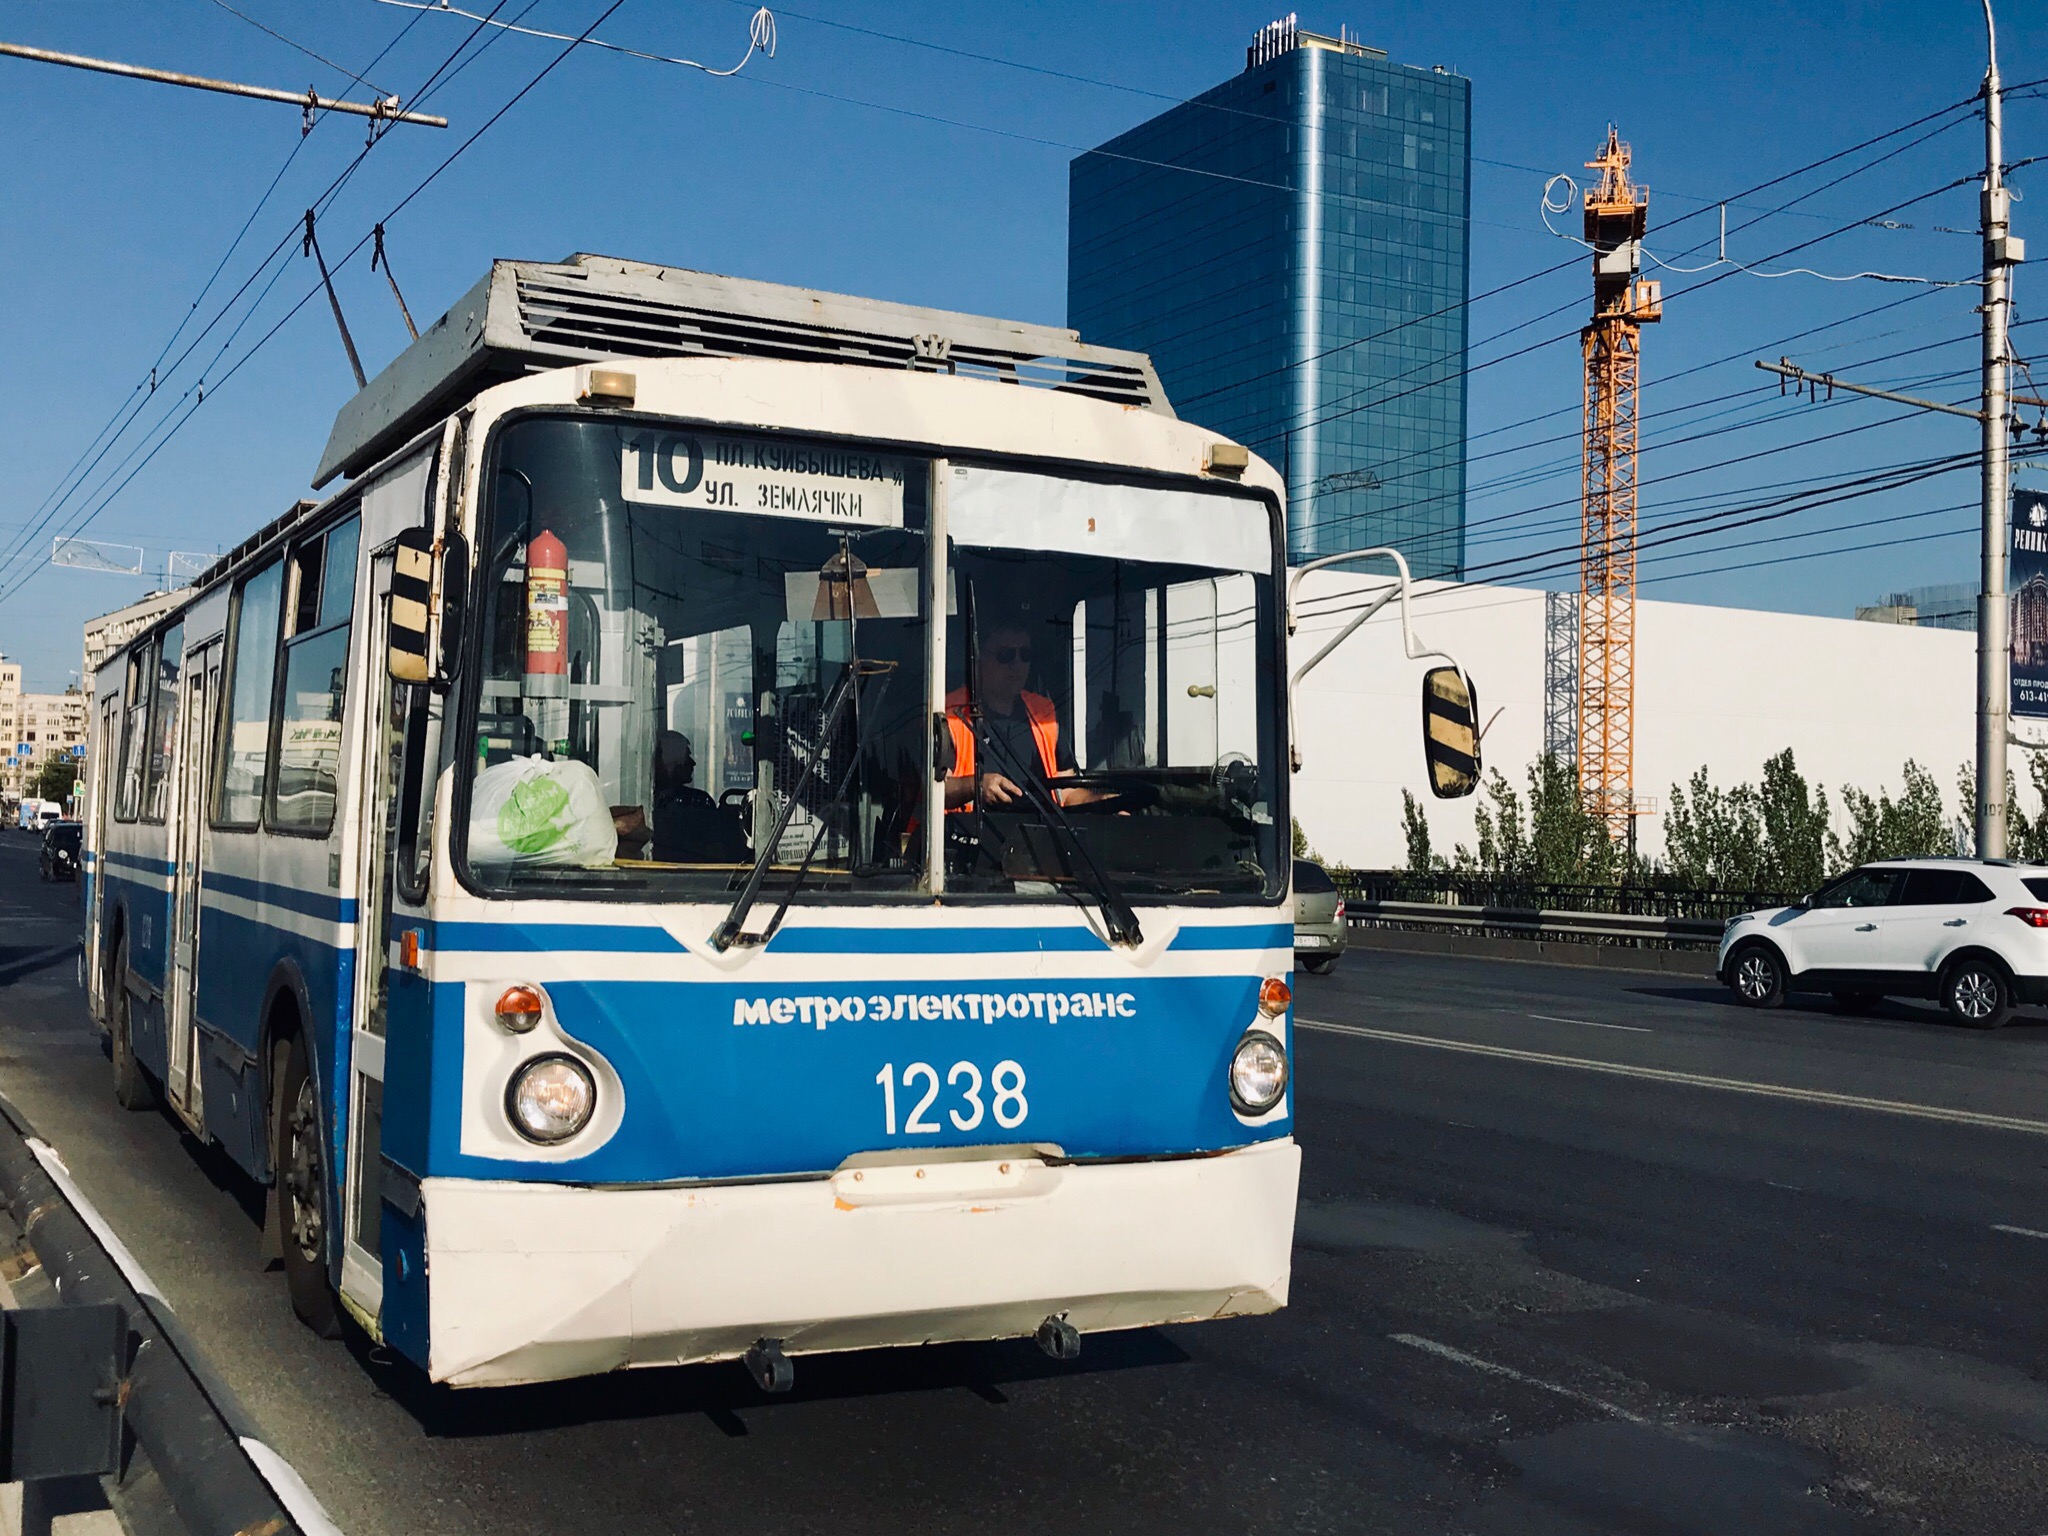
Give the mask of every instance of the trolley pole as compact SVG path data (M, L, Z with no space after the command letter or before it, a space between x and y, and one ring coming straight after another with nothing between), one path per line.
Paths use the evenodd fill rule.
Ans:
M2009 538L2008 333L2012 265L2023 257L2023 245L2008 233L2010 194L2002 185L2002 103L1991 0L1984 0L1989 62L1984 82L1985 165L1981 206L1983 253L1982 356L1982 574L1978 613L1978 676L1975 831L1979 857L2004 857L2007 845L2008 809L2006 793L2010 690L2009 608L2006 589Z

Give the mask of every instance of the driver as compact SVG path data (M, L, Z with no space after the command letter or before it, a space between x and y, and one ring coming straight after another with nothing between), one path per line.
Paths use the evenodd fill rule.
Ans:
M978 687L983 736L991 742L990 760L977 775L974 731L968 713L968 691L963 687L948 694L946 718L951 748L944 799L949 812L971 810L978 790L991 808L1022 808L1027 795L1013 775L1026 772L1055 794L1062 805L1076 804L1096 796L1084 788L1056 789L1054 781L1076 773L1071 747L1062 739L1055 705L1049 697L1026 689L1034 654L1029 633L1022 621L1005 618L986 633L979 646Z

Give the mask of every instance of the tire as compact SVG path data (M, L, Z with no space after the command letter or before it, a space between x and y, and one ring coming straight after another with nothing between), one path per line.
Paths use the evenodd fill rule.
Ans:
M117 948L108 979L109 1001L109 1036L115 1099L123 1108L133 1111L154 1109L158 1102L154 1084L135 1054L132 1041L131 996L126 981L128 970L128 943L125 933Z
M328 1274L328 1239L332 1229L327 1150L323 1122L302 1035L294 1035L288 1051L274 1132L274 1164L283 1261L293 1312L319 1337L330 1340L340 1334L340 1311Z
M1784 963L1775 950L1765 944L1753 943L1739 947L1729 959L1727 984L1738 1002L1747 1007L1769 1009L1780 1007L1785 1000L1787 975Z
M1988 1030L1998 1028L2008 1020L2012 1011L2013 992L2010 980L2001 967L1988 959L1967 957L1952 964L1942 975L1940 1000L1951 1019L1961 1026Z
M1337 957L1326 955L1301 957L1299 963L1304 970L1313 975L1324 976L1332 974L1337 962Z

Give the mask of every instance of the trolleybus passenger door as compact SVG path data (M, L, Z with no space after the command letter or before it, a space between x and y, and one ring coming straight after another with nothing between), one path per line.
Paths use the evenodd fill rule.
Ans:
M167 1096L195 1126L200 1120L199 1079L194 1067L196 972L203 857L204 797L208 755L206 745L220 669L221 645L217 640L187 658L182 675L169 812L169 846L172 854L173 884L170 956L166 1004L168 1031Z
M343 1260L343 1290L373 1315L381 1303L382 1275L380 1252L381 1124L385 1070L386 1017L389 994L389 930L396 831L395 801L403 743L403 718L398 706L405 685L394 682L384 668L393 555L382 551L369 560L367 601L357 608L370 632L363 678L366 704L364 770L359 777L359 853L355 892L358 912L346 1178L344 1185L346 1236Z
M85 813L86 830L81 843L80 877L85 889L86 939L84 973L92 1016L105 1020L109 1000L104 996L102 904L106 894L105 867L109 790L116 768L118 699L110 697L100 702L97 726L90 732L87 759L88 790Z

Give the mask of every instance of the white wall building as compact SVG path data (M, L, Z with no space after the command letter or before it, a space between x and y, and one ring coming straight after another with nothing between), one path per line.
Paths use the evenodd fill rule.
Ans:
M1974 757L1975 635L1962 632L1639 599L1635 695L1634 792L1655 811L1638 817L1638 850L1650 857L1663 851L1662 816L1671 790L1704 765L1719 787L1760 779L1764 760L1790 746L1805 778L1826 788L1840 825L1841 786L1898 791L1903 763L1910 757L1934 774L1952 814L1957 811L1956 770ZM1294 701L1304 767L1294 784L1294 812L1319 856L1356 867L1389 868L1405 863L1401 790L1406 787L1425 805L1437 852L1476 842L1472 799L1439 802L1428 795L1421 746L1420 679L1431 662L1405 660L1395 605L1388 606L1309 675ZM1423 582L1411 612L1417 641L1452 652L1474 677L1485 723L1484 758L1526 795L1526 769L1544 748L1546 593L1536 590ZM1291 664L1297 667L1332 636L1384 581L1321 571L1303 582ZM2027 796L2024 758L2016 749L2013 768Z

